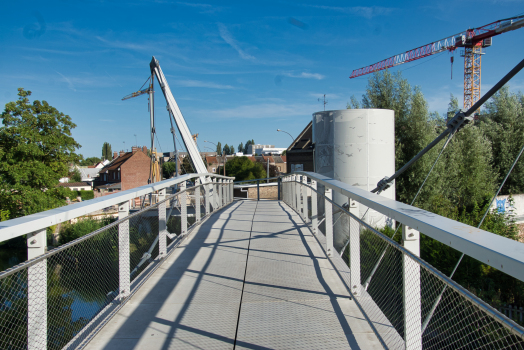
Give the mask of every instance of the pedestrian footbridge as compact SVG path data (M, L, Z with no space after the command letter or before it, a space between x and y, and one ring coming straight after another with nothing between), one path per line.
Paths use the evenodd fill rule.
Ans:
M524 253L519 243L356 188L314 173L300 172L278 178L279 200L234 200L233 179L212 174L188 175L132 190L5 222L0 230L2 241L27 233L29 260L0 274L0 349L314 349L522 349L524 330L517 322L506 317L428 264L420 258L420 233L457 249L520 280L524 279ZM119 219L100 229L46 251L46 228L73 219L87 217L89 213L114 205L118 205ZM390 239L372 219L382 215L390 225L402 227L397 239ZM346 198L346 203L334 201L334 195ZM186 187L187 180L194 180L190 187Z

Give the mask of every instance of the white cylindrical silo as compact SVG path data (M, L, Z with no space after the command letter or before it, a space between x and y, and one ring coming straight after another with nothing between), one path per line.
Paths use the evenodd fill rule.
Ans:
M382 178L392 175L395 171L395 144L394 111L383 109L348 109L318 112L313 114L313 141L315 145L315 172L335 179L370 192ZM383 227L387 224L392 224L383 215L371 210L366 215L365 221L375 227ZM380 195L395 200L395 189L394 185ZM348 201L340 195L335 194L334 199L337 204L342 205ZM360 218L364 215L367 208L360 206ZM334 237L340 242L335 242L335 246L340 245L344 237Z

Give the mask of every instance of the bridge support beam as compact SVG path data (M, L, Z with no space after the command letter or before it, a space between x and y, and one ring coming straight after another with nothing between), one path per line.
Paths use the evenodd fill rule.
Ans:
M184 192L180 194L179 195L179 200L181 208L181 235L183 235L187 234L187 194L188 193ZM180 190L181 192L186 190L186 183L184 182L180 184Z
M332 197L332 189L325 187L325 225L326 245L326 249L328 257L332 257L334 249L333 242L333 224L332 205L331 201Z
M405 349L410 350L422 350L421 313L421 292L420 265L407 255L403 255L403 279L404 311ZM416 256L420 256L420 232L414 229L403 225L402 230L402 243L404 247Z
M360 223L355 219L350 216L349 221L349 239L350 271L351 291L355 296L359 296L361 292L360 255ZM349 208L349 212L354 215L358 217L359 215L359 206L358 202L353 199L348 198Z
M119 292L118 299L121 300L125 299L130 293L130 271L131 273L130 264L129 229L129 220L126 220L118 225L119 247ZM118 209L119 220L126 218L129 214L129 202L128 201L119 204ZM164 209L164 217L166 215Z
M43 350L47 349L47 259L44 259L28 268L28 302L27 317L28 327L27 331L28 341L28 350ZM44 254L46 246L46 229L27 234L28 260L35 258Z

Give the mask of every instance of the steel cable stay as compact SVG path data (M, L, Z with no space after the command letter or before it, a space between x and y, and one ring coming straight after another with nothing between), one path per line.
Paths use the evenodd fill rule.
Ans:
M512 165L498 189L496 193L492 198L489 203L487 208L482 218L477 227L479 230L483 222L490 210L493 202L497 197L513 169L524 151L524 144ZM447 287L444 286L438 297L437 297L428 314L422 325L422 333L425 331ZM449 276L450 279L452 279L465 254L463 252Z

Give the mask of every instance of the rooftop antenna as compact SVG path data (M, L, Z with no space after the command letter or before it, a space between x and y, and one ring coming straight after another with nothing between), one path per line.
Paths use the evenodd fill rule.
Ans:
M328 102L326 99L326 95L324 93L323 98L324 111L325 111L326 105ZM322 99L320 98L318 98L318 101L322 101Z

